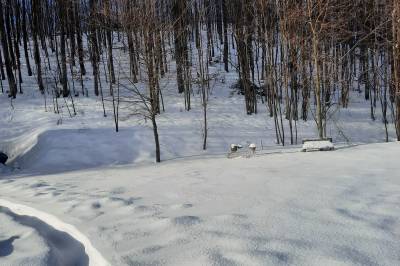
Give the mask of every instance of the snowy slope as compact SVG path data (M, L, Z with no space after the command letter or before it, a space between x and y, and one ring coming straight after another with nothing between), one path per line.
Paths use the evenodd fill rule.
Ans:
M400 182L398 158L400 153L399 143L390 143L344 148L331 152L274 154L245 158L228 159L223 157L208 159L171 161L160 165L135 167L127 166L110 167L51 175L42 175L30 177L16 176L2 181L0 187L0 197L45 211L76 227L90 239L93 244L112 265L355 265L397 265L400 259Z
M122 102L120 108L120 133L114 133L112 97L109 92L104 73L105 69L101 68L101 80L104 87L105 109L107 117L103 116L101 97L96 97L93 92L93 81L91 75L84 76L84 86L90 97L73 97L77 116L69 117L73 112L71 98L57 98L60 114L54 114L55 106L51 91L56 70L45 70L44 74L48 93L43 96L38 90L35 76L30 77L26 75L26 66L22 64L24 94L19 94L15 100L9 99L6 93L0 93L0 151L6 152L10 158L10 163L28 173L53 173L113 165L140 164L147 164L154 161L154 142L150 123L141 117L132 115L132 104ZM277 147L275 134L274 119L269 116L266 105L258 99L258 115L246 116L244 97L230 88L238 79L238 75L233 69L227 74L222 63L214 63L208 67L212 76L210 94L208 105L208 140L207 151L202 151L203 117L198 84L193 83L192 104L191 112L185 111L184 95L177 93L175 62L171 58L168 62L170 71L159 81L165 103L165 111L157 117L160 139L162 160L184 157L227 154L231 143L243 144L256 143L259 148L271 149ZM350 92L349 109L343 109L334 104L330 109L327 133L335 142L368 143L383 142L385 133L381 111L378 105L375 111L376 120L372 121L370 117L369 102L365 101L360 93L354 90ZM120 78L121 84L128 84L129 56L123 51L121 43L115 43L115 55L116 71ZM318 136L313 116L314 107L311 103L308 121L298 120L298 145L303 138L312 138ZM70 86L75 86L75 92L80 92L80 82L69 75ZM142 68L141 79L136 86L146 89L146 74ZM392 123L389 123L389 140L395 140L395 131ZM286 144L290 143L288 122L284 120ZM85 64L88 74L92 71L90 61L88 57ZM332 96L333 103L337 103L340 96L336 91ZM121 96L131 96L131 92L121 89ZM51 54L49 59L52 64L56 64L55 54ZM236 50L231 50L233 65L236 59ZM196 78L196 63L192 70L193 79ZM7 82L3 86L7 91ZM43 61L47 60L42 53Z
M121 107L120 133L115 132L113 122L111 101L106 101L107 117L103 117L100 99L83 97L75 98L77 116L70 118L66 106L61 103L61 114L54 114L49 103L45 112L43 96L33 87L14 101L12 109L6 95L0 95L0 149L9 155L11 163L27 172L34 173L53 173L112 165L122 165L134 163L148 163L154 161L154 141L150 123L130 115L129 109ZM246 115L244 109L244 100L241 95L233 94L229 87L236 79L236 74L230 73L225 75L226 84L217 83L209 102L208 127L208 151L202 152L202 116L198 94L194 98L191 112L184 111L183 97L177 94L175 86L171 84L164 89L166 111L159 116L158 123L161 146L161 155L163 160L192 156L224 154L228 152L231 143L237 143L246 146L250 143L256 143L259 149L272 149L277 148L273 118L268 117L266 106L260 105L259 114L251 116ZM384 126L377 111L377 121L370 121L367 104L358 101L359 96L354 92L351 108L336 112L328 125L328 134L336 142L367 143L384 141ZM305 138L312 138L317 135L314 121L298 121L298 144ZM389 136L392 141L395 137L394 128L390 125ZM287 123L285 123L286 131L286 144L290 143ZM171 73L171 83L173 78Z

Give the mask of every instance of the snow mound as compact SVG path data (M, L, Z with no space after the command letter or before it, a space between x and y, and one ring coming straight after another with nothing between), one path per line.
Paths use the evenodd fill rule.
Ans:
M127 164L133 163L137 160L142 161L153 161L153 156L151 152L142 152L145 150L151 150L151 143L145 143L140 141L141 137L138 137L133 130L127 130L116 133L112 128L100 128L98 129L68 129L50 130L42 132L34 136L19 144L21 148L14 148L18 154L10 163L19 168L42 173L51 173L64 171L84 169L103 166Z
M38 129L40 130L35 130L22 135L15 138L7 139L9 140L0 142L0 150L1 150L6 153L9 157L7 163L8 164L12 163L17 158L24 155L26 153L27 153L36 146L38 141L38 137L41 135L44 130Z
M320 140L316 141L312 140L314 141L305 141L305 143L303 145L301 150L304 152L319 151L329 151L334 150L334 146L333 143L327 140Z

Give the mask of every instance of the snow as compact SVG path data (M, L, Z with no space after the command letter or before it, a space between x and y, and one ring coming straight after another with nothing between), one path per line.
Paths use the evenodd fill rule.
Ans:
M120 132L116 133L113 127L113 119L111 115L111 103L107 102L108 117L103 117L100 103L94 98L76 98L75 103L79 114L71 119L65 112L59 116L49 111L45 113L40 93L34 93L33 100L27 91L14 102L15 109L11 111L6 97L0 97L0 113L9 115L0 116L0 148L10 157L9 164L31 174L43 174L116 165L138 164L142 165L154 162L154 141L149 123L130 116L126 109L121 110ZM167 109L158 119L158 123L161 146L161 155L163 161L185 157L198 157L228 154L231 143L237 143L246 148L252 143L257 144L257 150L276 150L274 123L273 119L269 118L265 107L260 109L260 114L248 117L241 108L244 104L242 96L236 95L229 97L229 89L220 87L220 91L215 90L209 104L208 147L207 151L202 151L201 109L195 105L200 103L193 100L194 108L191 112L182 111L182 99L177 95L172 86L163 93L171 95L165 96ZM354 108L336 113L336 119L341 121L339 132L337 123L330 122L327 130L337 144L347 141L354 144L384 141L384 126L379 119L379 114L376 121L370 121L366 108L361 108L355 101ZM313 121L298 121L298 140L315 137L317 133ZM390 140L394 140L395 134L392 124L389 128ZM62 118L62 124L56 124ZM287 145L290 140L286 138ZM341 137L345 134L346 138Z
M400 259L400 209L400 187L398 157L400 150L398 143L363 145L384 140L384 128L377 109L377 121L371 121L365 103L357 101L358 94L352 94L351 108L337 111L327 126L328 135L333 137L337 150L329 153L301 153L299 145L280 147L276 145L273 119L269 118L265 107L260 106L258 115L246 116L243 97L231 93L229 86L237 77L233 74L226 74L226 85L220 84L214 89L209 102L209 135L207 152L202 151L202 128L200 100L194 97L192 112L183 111L183 98L177 95L173 84L165 88L166 112L158 116L163 164L154 166L154 148L152 132L148 122L131 117L128 109L121 108L120 132L114 132L110 102L106 101L107 117L103 117L100 99L82 97L76 98L77 117L70 118L64 104L60 115L52 113L50 106L45 113L42 96L33 88L18 96L11 110L9 100L4 94L0 96L0 148L11 157L7 167L0 168L0 199L30 207L40 212L57 218L60 223L71 225L112 265L287 265L396 265ZM252 142L258 147L255 156L238 156L233 160L226 159L231 142L247 148ZM315 122L298 121L299 139L316 137ZM35 254L43 254L43 249L37 246L31 250ZM394 128L390 124L389 131L390 140L394 139ZM13 256L31 256L21 250Z
M48 249L42 238L35 232L35 230L29 227L20 225L14 221L8 216L0 212L0 264L9 266L20 265L43 265L45 261Z
M71 118L68 113L72 108L70 99L59 98L60 114L54 114L51 95L44 96L38 91L35 78L24 75L23 94L19 94L16 100L9 99L5 93L0 95L0 149L9 156L9 163L15 167L30 173L51 173L116 165L136 164L146 164L154 162L155 154L154 141L150 122L132 115L132 106L122 101L120 109L120 133L114 131L112 100L108 92L104 91L107 118L103 116L101 99L93 96L93 85L89 75L85 79L85 85L91 97L74 97L77 115ZM237 82L238 76L236 72L225 73L221 63L210 67L210 72L216 77L212 80L208 108L208 143L206 152L202 150L203 138L203 118L200 93L194 84L192 99L192 111L186 112L184 106L184 97L177 93L176 76L172 62L170 70L160 84L165 102L165 111L157 117L160 139L162 161L185 157L197 157L227 154L232 142L245 147L252 143L257 144L257 150L276 149L274 118L269 117L266 105L259 102L258 115L246 116L244 97L229 88ZM335 105L331 108L327 128L327 135L332 137L335 143L374 143L384 141L385 131L380 108L375 109L376 120L372 121L370 117L369 103L364 101L362 95L355 91L351 91L348 110L339 108ZM311 110L308 121L299 120L297 124L298 131L297 144L303 139L318 136ZM124 77L124 66L128 66L129 58L122 55L117 56L121 67L121 82L125 82ZM284 121L286 145L290 143L288 122ZM389 140L395 140L395 131L393 124L389 124ZM338 101L339 94L331 96L334 103ZM90 63L86 62L87 72L91 74ZM121 91L121 95L126 95L128 91ZM102 85L106 84L102 74ZM78 82L74 82L79 92ZM139 87L145 85L140 82Z
M302 151L329 151L334 149L334 147L333 143L327 140L312 140L308 141L305 141L305 142L302 147Z
M5 165L1 164L0 165L0 175L4 175L12 173L12 169L9 169L11 168Z
M50 175L28 176L12 176L1 182L0 191L1 198L29 206L52 214L64 222L72 225L89 239L100 253L113 265L153 264L158 265L287 265L396 265L400 258L400 184L398 158L400 151L399 143L362 145L340 149L327 153L303 153L299 152L258 155L249 159L241 158L230 160L222 156L208 159L183 159L164 163L160 165L145 165L133 167L129 165L82 170Z
M102 256L92 245L89 239L84 235L77 230L73 225L67 224L63 222L56 217L52 215L35 209L25 205L17 204L0 198L0 206L10 209L14 213L18 215L28 216L35 217L44 222L55 229L66 233L70 236L77 240L84 245L85 251L89 258L89 266L105 266L109 264ZM68 252L65 249L64 252Z

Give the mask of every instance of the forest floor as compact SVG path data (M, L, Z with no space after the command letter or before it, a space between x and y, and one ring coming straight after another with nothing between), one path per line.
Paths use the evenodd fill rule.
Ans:
M375 122L370 119L369 105L357 91L351 92L349 109L332 109L326 131L340 149L331 152L299 153L301 139L318 136L311 111L307 122L298 121L298 145L288 145L284 148L276 144L274 120L268 116L267 107L259 102L258 115L246 116L243 97L230 88L237 78L235 73L220 74L213 80L208 109L208 149L202 152L202 111L196 87L192 99L192 111L185 111L183 96L177 93L173 70L163 85L165 111L157 118L160 136L162 163L154 165L154 141L150 122L133 115L128 105L120 105L120 132L115 133L111 98L105 93L106 118L99 97L74 97L77 116L69 117L72 107L70 99L58 98L60 113L54 115L52 98L47 94L46 105L43 96L38 92L33 78L25 77L24 93L11 102L6 94L0 94L0 150L10 155L9 167L0 167L0 199L26 205L53 215L64 222L73 225L86 236L111 265L343 265L397 265L400 258L400 167L398 163L400 148L399 143L378 144L384 141L385 131L378 102ZM16 223L9 217L0 212L0 244L10 252L0 253L0 265L19 265L27 260L36 265L43 263L49 250L44 240L33 230ZM256 156L227 159L230 143L246 145L254 142L257 146ZM389 125L389 141L395 140L394 128ZM285 120L286 145L290 143L288 124ZM212 72L223 73L218 65Z

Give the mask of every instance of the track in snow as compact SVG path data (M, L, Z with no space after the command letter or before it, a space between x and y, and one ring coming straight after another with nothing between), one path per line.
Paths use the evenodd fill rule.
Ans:
M22 225L30 227L36 230L39 235L44 239L49 248L49 253L46 261L47 265L84 266L89 266L94 265L98 266L109 265L108 263L101 255L91 244L89 240L71 225L64 223L53 216L24 205L17 204L4 200L0 199L0 212L1 212L9 216L15 221Z
M86 266L89 264L89 259L82 244L66 233L55 229L51 226L47 224L35 217L24 215L19 215L14 213L9 209L4 207L0 207L0 212L1 212L9 216L16 222L22 225L30 227L36 230L38 234L42 237L48 246L49 250L46 260L46 265L63 265Z

